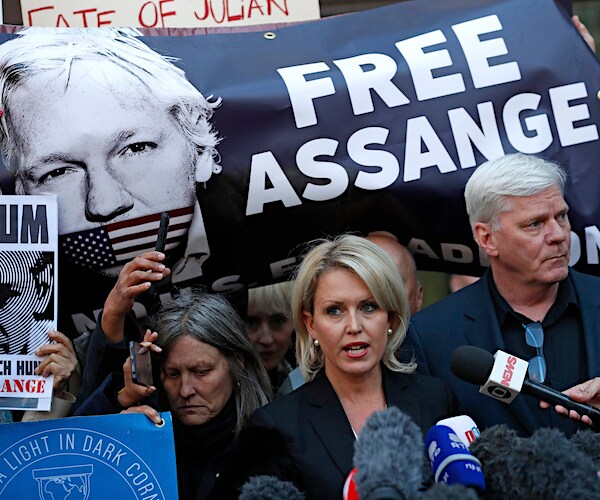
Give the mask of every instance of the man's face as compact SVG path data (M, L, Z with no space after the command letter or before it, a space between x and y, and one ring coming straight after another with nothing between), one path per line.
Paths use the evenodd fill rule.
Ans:
M165 109L154 103L148 90L109 61L74 62L66 91L64 87L64 77L52 72L34 76L15 91L10 111L20 150L18 183L25 194L56 194L59 202L59 233L63 235L96 228L104 224L120 222L166 211L193 206L195 202L194 175L195 150Z
M499 229L491 231L491 240L493 249L492 262L494 277L501 277L505 279L514 279L514 283L545 284L550 285L565 279L568 273L568 268L570 245L570 225L567 213L568 207L558 187L552 186L535 195L524 197L507 197L509 210L498 215Z

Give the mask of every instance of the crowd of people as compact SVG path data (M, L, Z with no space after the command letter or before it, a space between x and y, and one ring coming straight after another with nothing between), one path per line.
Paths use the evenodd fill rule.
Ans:
M171 300L164 301L142 325L132 310L137 298L174 273L164 251L144 251L122 265L109 268L118 273L90 337L85 360L78 360L72 342L60 332L49 332L50 343L38 349L37 354L46 358L36 371L42 375L54 374L54 401L51 412L0 413L2 421L140 412L157 424L163 412L172 412L180 499L238 498L242 487L253 475L266 474L294 483L307 499L339 498L352 465L353 448L370 416L394 406L409 416L424 433L441 419L466 413L483 429L503 423L525 437L544 427L560 428L567 436L598 422L567 408L520 397L511 406L478 393L476 387L458 378L450 369L450 357L459 346L472 345L493 353L500 349L530 362L528 377L600 409L600 346L597 339L600 278L578 273L569 267L570 229L567 204L563 195L566 175L561 166L533 155L514 153L480 164L467 182L464 195L474 239L491 264L487 271L437 303L423 309L423 290L412 255L392 233L342 234L308 242L298 266L288 280L249 289L241 311L225 296L197 288L173 289ZM152 355L153 383L141 385L133 378L129 342L137 342ZM184 148L186 165L193 165L185 177L209 176L215 169L213 152ZM22 193L36 192L32 177L20 174L18 185ZM261 449L250 456L249 449L258 442ZM213 108L206 102L201 102L207 115ZM581 33L585 28L578 20L573 20ZM21 173L17 160L9 163ZM27 84L39 89L42 81ZM90 167L86 176L99 172ZM86 198L99 203L98 195Z

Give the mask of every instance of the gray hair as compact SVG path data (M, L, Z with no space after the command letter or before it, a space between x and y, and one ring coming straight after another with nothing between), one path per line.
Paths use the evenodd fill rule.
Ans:
M566 177L565 171L556 163L531 155L519 153L505 155L499 158L485 162L479 166L471 176L466 185L464 196L472 230L477 222L490 223L493 229L498 229L498 216L509 209L506 197L511 196L522 197L535 195L550 187L557 186L563 194Z
M135 82L141 83L148 92L148 96L139 96L163 106L199 155L198 176L202 181L208 180L212 173L220 173L221 167L217 164L218 154L215 148L219 141L209 121L215 108L220 104L220 98L213 102L203 96L188 80L183 70L173 64L177 59L159 54L136 37L131 29L109 28L45 28L40 27L26 29L18 33L16 38L0 44L0 109L4 110L0 122L0 146L5 165L15 175L19 175L19 146L11 116L11 98L14 91L31 77L48 71L59 71L64 83L64 89L68 88L74 63L78 61L93 61L106 60L118 67ZM116 94L118 90L111 86L110 90Z
M314 312L314 298L320 276L327 271L337 269L345 269L354 273L363 280L379 306L388 313L391 320L392 333L388 338L382 361L390 370L407 373L413 372L416 367L415 363L400 363L395 354L406 336L406 330L410 316L409 304L403 281L397 268L389 256L378 246L362 237L349 234L344 234L331 239L321 239L311 242L310 248L296 272L292 295L292 311L297 338L296 349L299 366L306 381L312 380L316 374L326 363L321 349L316 348L305 326L303 319L303 311Z
M261 360L248 337L244 323L233 307L224 296L206 293L198 290L185 289L172 301L166 304L157 314L153 322L153 329L159 333L157 343L163 350L161 357L163 361L167 359L172 348L182 337L188 335L219 350L227 360L233 384L237 413L236 434L240 431L255 410L267 403L270 396L270 382Z

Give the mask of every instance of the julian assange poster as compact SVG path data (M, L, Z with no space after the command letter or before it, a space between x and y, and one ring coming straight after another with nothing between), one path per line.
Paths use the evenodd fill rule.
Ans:
M66 330L90 330L121 265L140 251L153 248L161 212L170 212L171 220L167 251L177 287L202 284L212 291L227 292L285 279L294 268L305 242L329 234L383 230L391 232L414 252L419 269L480 274L487 264L472 240L462 194L467 178L482 161L518 151L557 161L568 171L566 194L573 233L571 264L585 272L599 274L598 186L600 69L597 60L562 9L553 0L414 0L368 11L299 24L272 31L184 36L146 36L137 40L184 72L193 90L167 69L155 70L149 54L143 64L135 63L135 50L124 56L112 45L99 56L75 52L83 43L55 42L56 30L47 31L22 49L8 50L14 35L4 35L0 47L0 77L13 62L13 69L26 68L32 55L40 55L31 72L13 71L1 92L6 169L0 179L4 192L57 193L59 205L61 327ZM164 96L178 96L177 103ZM145 314L144 304L135 312Z

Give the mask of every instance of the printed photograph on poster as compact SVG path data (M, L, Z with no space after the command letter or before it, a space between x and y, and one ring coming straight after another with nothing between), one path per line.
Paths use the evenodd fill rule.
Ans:
M0 408L49 410L51 401L53 378L35 375L35 370L43 359L34 355L35 350L48 342L48 332L57 329L57 269L58 265L57 248L58 243L57 204L56 196L5 196L0 197Z
M286 279L293 271L307 242L326 235L388 231L413 253L419 270L480 276L489 265L474 241L464 205L464 184L480 163L513 151L534 154L559 163L568 171L565 193L572 230L571 265L581 272L600 274L600 199L596 196L600 111L596 94L600 84L599 60L555 0L456 0L419 0L262 31L170 35L156 28L141 35L107 26L101 29L31 28L0 36L0 132L0 184L5 194L56 194L58 202L61 303L57 328L74 341L93 330L106 298L125 263L143 252L154 250L162 211L171 216L164 263L172 271L156 295L142 294L135 303L136 317L144 322L156 305L185 287L200 286L217 293L242 296L246 289ZM544 36L551 25L553 39Z

